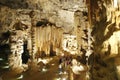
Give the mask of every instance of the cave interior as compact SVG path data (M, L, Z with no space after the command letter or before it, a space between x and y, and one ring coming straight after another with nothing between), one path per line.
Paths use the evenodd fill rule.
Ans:
M4 0L0 0L0 58L0 80L120 80L120 22L120 0Z

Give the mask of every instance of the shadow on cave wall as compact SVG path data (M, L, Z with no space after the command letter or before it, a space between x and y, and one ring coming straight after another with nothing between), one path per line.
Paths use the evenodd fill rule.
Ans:
M10 53L10 48L9 44L3 44L5 45L0 45L0 57L5 59L7 61L8 60L8 56Z
M2 33L0 37L0 57L5 58L3 59L8 60L8 56L10 53L10 47L8 43L10 34L10 31L5 31L7 32Z
M115 27L115 23L114 24L110 24L110 22L98 22L95 24L95 27L93 28L93 31L92 34L95 37L95 44L99 46L99 45L102 45L104 41L105 41L110 38L113 34L116 31L120 29L116 29L116 27ZM108 31L106 35L104 35L106 28L108 28ZM110 24L110 25L109 24Z
M34 4L30 2L29 2L26 0L0 0L0 6L6 6L12 9L41 9L41 6L37 3L38 4Z
M120 29L117 29L114 22L113 24L111 21L107 22L107 9L106 11L107 6L112 4L112 1L110 0L103 0L105 1L101 0L96 0L97 1L91 0L92 3L90 4L92 5L91 7L92 9L91 10L93 25L94 25L92 33L91 33L95 40L94 45L97 46L101 46L103 43L105 41L111 37L115 31L116 31L120 30ZM108 31L105 36L105 31L107 29ZM98 16L100 20L98 22L97 18ZM98 3L98 1L100 1L102 4ZM103 6L103 3L107 5L105 6L104 4ZM102 7L99 6L100 4L101 6Z
M95 40L93 44L94 48L94 50L95 54L92 54L89 59L90 63L92 62L91 67L90 74L91 72L91 80L119 80L118 78L119 76L117 72L118 72L116 66L117 66L116 63L116 56L114 57L109 57L108 55L110 54L111 48L112 47L108 46L108 51L106 52L104 58L102 54L101 56L102 46L103 42L110 38L113 34L115 31L120 30L115 27L115 23L112 24L111 22L107 22L106 8L105 7L103 11L102 9L100 13L98 13L98 17L99 16L101 20L99 21L95 21L92 33L91 33ZM111 3L110 0L108 0L108 3L107 0L105 0L107 4ZM107 29L108 29L108 33L107 31L106 35L104 34L106 30ZM94 10L93 14L96 14ZM118 60L120 60L119 58L118 56Z
M30 59L30 54L28 49L27 48L27 44L25 42L23 46L24 48L24 52L22 54L22 63L25 64L29 61L27 60Z
M13 9L24 8L28 8L28 6L27 2L24 1L26 0L0 0L0 5L2 6L6 6Z
M92 6L93 8L92 12L92 16L93 20L92 18L93 24L94 26L91 34L94 38L95 40L93 44L96 48L97 46L97 49L100 48L99 50L100 52L102 48L101 48L104 41L105 41L111 37L115 31L120 30L115 27L115 23L109 22L111 21L107 22L107 13L106 8L103 4L101 0L97 0L100 1L101 1L102 4L101 5L102 8L101 9L98 5ZM110 4L111 2L109 0L104 2L107 4ZM108 32L106 34L106 30L107 28ZM97 1L94 3L99 3ZM97 8L94 8L95 7Z
M94 63L93 62L94 66L92 74L95 75L93 80L98 80L100 79L95 79L97 78L101 78L100 80L119 80L117 75L118 75L116 68L115 62L116 64L116 59L115 59L117 56L111 58L109 55L112 53L110 53L111 51L111 47L112 46L108 45L108 50L103 54L101 54L102 48L102 46L103 42L110 38L113 34L114 32L119 30L120 29L116 29L115 24L114 22L114 24L110 24L110 21L109 23L107 22L100 22L98 23L94 26L98 28L94 28L93 32L91 33L95 34L93 36L95 37L95 41L94 46L95 52L96 54L100 54L101 58L102 56L101 61L107 65L107 67L105 67L98 62L99 63ZM104 33L106 28L108 28L108 31L105 36ZM104 58L109 58L107 59ZM98 59L100 59L99 57ZM97 69L98 67L98 71ZM106 79L105 77L106 75ZM102 75L103 74L105 75Z
M92 33L92 35L95 39L95 45L100 45L104 42L105 38L104 33L106 29L106 28L109 23L106 22L107 18L106 9L102 2L102 1L99 0L97 1L94 1L95 4L97 4L92 6L93 8L92 12L92 16L93 20L92 18L93 24L94 26L91 35ZM100 1L99 3L98 1ZM95 8L93 7L95 6Z
M111 57L113 58L104 59L103 61L102 57L101 57L97 55L95 55L94 58L94 62L91 67L90 71L91 75L90 78L91 76L91 80L119 80L118 77L117 71L115 63L115 58Z

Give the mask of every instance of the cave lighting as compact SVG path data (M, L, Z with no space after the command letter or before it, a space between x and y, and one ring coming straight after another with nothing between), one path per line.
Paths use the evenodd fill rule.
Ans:
M64 80L68 80L65 78L61 79Z
M55 78L55 80L67 80L67 78L63 77L65 78Z
M23 75L20 75L17 79L17 80L21 80L23 77Z
M117 8L118 4L118 0L114 0L113 4L114 2L114 8Z
M3 58L0 58L0 61L3 61Z
M89 80L90 80L89 72L86 72L86 79Z
M47 59L43 59L39 58L38 61L38 63L41 62L45 63L43 64L47 64L53 59L51 58Z
M48 71L44 66L42 69L42 72L44 72Z
M67 74L67 72L65 70L63 74Z
M5 69L9 68L9 66L4 66L1 68Z
M63 74L62 70L61 72L60 70L59 74Z
M65 70L64 72L60 71L59 74L67 74L67 72Z
M60 78L56 78L55 80L62 80Z
M117 73L120 74L120 65L119 65L115 68L117 69Z
M51 64L53 66L56 64Z
M10 63L5 63L7 65Z
M73 67L72 65L72 70L75 74L79 74L79 72L84 70L84 67L80 65L81 66L78 66L74 65Z

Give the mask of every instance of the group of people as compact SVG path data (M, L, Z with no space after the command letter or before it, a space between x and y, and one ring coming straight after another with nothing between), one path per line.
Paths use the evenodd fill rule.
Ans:
M59 67L60 71L62 71L67 68L67 67L72 65L72 56L62 56L59 60Z

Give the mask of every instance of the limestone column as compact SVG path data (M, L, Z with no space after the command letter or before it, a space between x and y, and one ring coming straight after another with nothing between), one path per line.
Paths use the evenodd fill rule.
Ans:
M28 37L27 44L27 48L29 51L29 53L33 52L32 51L32 44L31 37ZM32 54L30 54L30 55L31 55Z
M78 54L81 55L81 52L80 52L82 44L83 44L82 36L84 36L83 26L84 27L86 26L82 24L84 23L82 22L83 18L83 14L82 11L79 11L79 10L75 12L74 17L74 25L75 23L74 28L74 33L77 37L78 49Z
M35 11L31 11L30 13L31 23L31 47L32 45L31 58L34 59L35 59L36 48L35 39L35 29L36 31L35 26L35 18L34 20L35 15Z
M32 39L32 59L35 59L36 48L35 39L35 28L32 28L32 36L31 34L32 38L31 41Z
M23 48L23 39L19 38L18 39L18 35L11 35L10 40L10 44L11 54L9 56L9 65L11 70L18 72L18 73L23 71L22 60L22 54L24 49ZM15 33L15 32L14 31L14 33Z
M32 70L37 71L38 71L37 60L36 58L35 60L36 48L36 39L35 35L36 37L35 32L36 31L35 24L35 11L31 11L29 15L31 19L31 44L32 48L30 61L29 64L30 70L34 71Z

